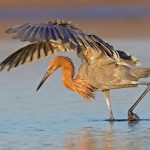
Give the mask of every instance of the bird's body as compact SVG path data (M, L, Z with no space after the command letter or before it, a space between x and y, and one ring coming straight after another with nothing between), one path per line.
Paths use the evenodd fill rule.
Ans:
M29 41L32 43L17 51L4 60L0 65L0 70L2 70L6 67L8 67L8 70L21 64L24 64L33 61L42 57L52 55L56 51L68 51L75 50L77 54L81 59L82 62L80 66L76 77L74 77L74 66L70 58L62 56L57 56L51 60L49 64L46 72L44 76L37 89L37 90L41 87L44 82L54 71L60 67L62 70L62 79L64 86L73 91L79 94L86 99L90 99L94 98L94 91L101 90L105 98L109 113L109 120L114 120L114 119L110 103L110 89L116 89L134 87L138 86L139 84L143 84L148 86L141 96L132 107L128 110L128 116L129 120L137 120L140 118L132 112L135 107L141 100L150 90L150 86L149 82L139 82L138 79L148 77L150 76L150 68L136 68L135 66L139 65L139 62L137 58L126 53L122 51L116 50L110 45L102 40L97 36L92 34L86 33L71 24L67 22L59 21L54 22L50 22L47 24L28 24L21 25L11 28L6 31L9 33L16 33L15 38L21 39L23 41Z
M101 90L105 97L107 105L109 112L109 120L114 120L114 119L110 103L110 90L113 89L127 88L131 87L135 87L139 85L138 79L150 76L150 69L148 68L129 68L128 66L120 65L108 58L105 58L105 62L98 59L84 61L79 68L78 72L76 77L74 77L74 66L70 58L62 56L55 56L50 62L47 71L39 85L37 89L37 90L41 87L44 82L54 71L60 67L62 71L62 81L65 87L79 94L86 99L90 99L94 98L94 92L98 90ZM138 119L138 115L130 113L130 117L131 116L130 120L134 120Z
M87 64L86 62L81 65L79 69L78 75L82 78L89 80L90 84L96 88L103 90L104 89L116 89L128 87L130 86L131 87L137 86L137 80L132 74L132 69L126 66L119 65L112 61L111 60L104 63L99 62L99 60L94 60L91 64Z

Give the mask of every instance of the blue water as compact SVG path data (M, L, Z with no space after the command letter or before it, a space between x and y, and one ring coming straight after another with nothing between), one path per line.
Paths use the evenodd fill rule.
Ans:
M97 150L101 149L124 150L131 150L135 149L140 150L146 150L150 145L150 113L149 108L150 104L149 93L134 111L140 116L141 120L137 123L130 124L127 120L127 111L130 107L140 95L144 89L142 86L138 88L114 90L111 93L111 101L115 119L124 119L121 121L117 121L111 124L107 121L108 115L104 98L100 92L96 93L96 99L90 102L86 101L78 95L64 88L61 82L61 70L57 70L47 81L37 93L35 90L44 73L50 58L49 57L38 61L36 63L32 63L16 68L9 72L4 71L0 73L0 150L58 150ZM142 60L144 66L148 68L150 61L150 55L149 51L150 45L149 40L129 40L108 40L107 41L114 45L118 49L124 49L138 57ZM16 42L6 42L0 42L0 61L1 61L12 52L19 48L21 44ZM72 59L77 68L80 64L79 60L74 53L59 53L59 55L66 55L72 58Z
M107 5L102 6L98 5L96 6L92 5L94 6L90 6L78 7L79 8L73 7L62 7L64 8L58 7L48 7L50 6L44 7L28 7L6 8L0 7L0 20L4 21L5 20L9 20L20 19L24 18L25 19L31 19L35 20L37 19L48 18L52 19L51 15L53 18L57 18L73 19L126 19L124 18L131 19L136 18L136 19L145 17L148 18L150 17L150 6L142 6L138 5L128 6L115 6Z

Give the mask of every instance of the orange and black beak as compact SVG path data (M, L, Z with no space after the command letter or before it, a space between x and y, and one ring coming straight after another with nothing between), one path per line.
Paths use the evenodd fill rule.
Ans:
M46 80L52 73L52 71L49 67L49 71L48 69L47 71L39 84L36 90L37 92Z

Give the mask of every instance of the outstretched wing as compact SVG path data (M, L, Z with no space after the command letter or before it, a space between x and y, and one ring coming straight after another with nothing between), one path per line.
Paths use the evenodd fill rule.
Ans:
M49 42L36 42L38 43L33 43L22 48L17 51L6 58L0 65L0 71L7 67L7 70L8 72L11 68L16 67L19 65L31 62L46 56L51 56L54 52L65 51L71 51L74 47L74 45L65 45L57 44Z
M53 22L49 22L46 24L32 24L28 23L21 25L16 26L11 28L6 31L8 33L12 33L15 35L11 38L19 39L24 42L29 40L30 44L20 49L5 59L0 65L0 70L2 70L6 67L8 67L8 70L21 64L24 64L40 58L44 56L49 56L55 52L60 51L76 51L77 55L82 59L85 57L83 52L90 48L101 53L103 53L118 62L120 57L117 51L111 46L107 43L106 43L96 35L90 34L84 32L80 29L73 25L69 22L61 21L62 20L57 20Z

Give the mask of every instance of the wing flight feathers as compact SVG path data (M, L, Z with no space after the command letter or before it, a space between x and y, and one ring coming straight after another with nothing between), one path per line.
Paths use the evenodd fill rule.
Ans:
M84 60L84 56L83 52L90 48L101 53L103 53L114 60L115 61L119 61L120 57L118 53L112 46L107 43L105 43L102 39L95 35L84 32L76 26L74 25L70 22L66 22L62 20L55 20L54 22L50 22L41 24L33 24L27 23L10 28L5 32L14 34L12 38L19 39L24 42L26 41L30 42L30 44L20 49L5 59L0 65L0 70L2 70L6 67L8 67L8 70L21 64L24 64L29 62L34 61L45 56L49 56L55 52L62 51L75 51L79 57Z

